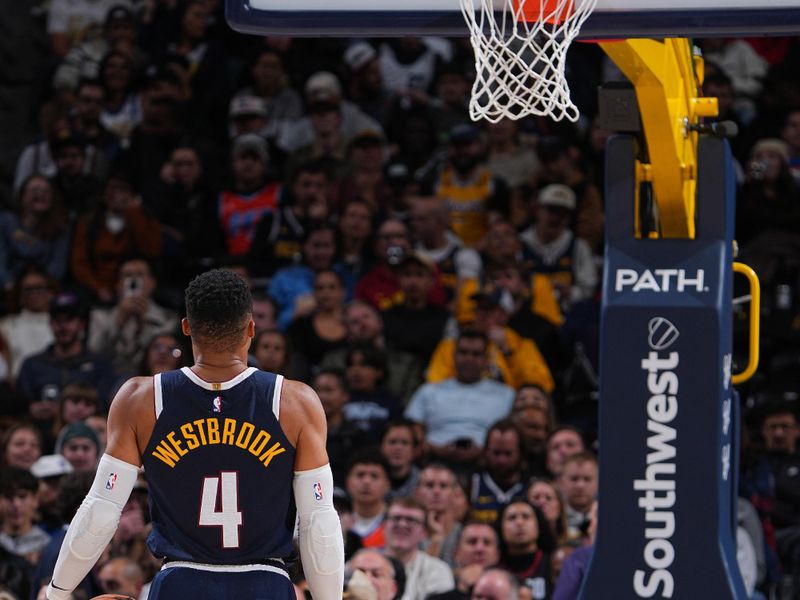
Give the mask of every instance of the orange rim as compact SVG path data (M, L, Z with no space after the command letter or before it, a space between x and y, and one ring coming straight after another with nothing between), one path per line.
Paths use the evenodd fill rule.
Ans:
M574 0L570 0L557 12L560 0L514 0L515 9L522 9L518 13L523 21L528 23L541 22L543 21L554 25L563 23L574 11Z

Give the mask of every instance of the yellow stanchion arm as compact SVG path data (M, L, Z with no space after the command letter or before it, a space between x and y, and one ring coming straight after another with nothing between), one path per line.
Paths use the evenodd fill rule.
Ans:
M681 38L664 40L636 39L599 43L602 48L630 80L636 92L650 162L637 169L638 182L651 181L658 210L661 238L693 238L695 234L695 200L697 169L697 148L698 134L691 128L703 117L717 116L718 112L717 99L700 97L703 72L702 59L694 56L689 40Z
M746 277L750 285L750 293L751 299L750 303L749 336L749 358L747 366L742 372L733 375L731 379L733 384L737 385L750 379L757 369L759 361L760 315L760 282L754 270L743 263L737 262L733 262L733 271Z

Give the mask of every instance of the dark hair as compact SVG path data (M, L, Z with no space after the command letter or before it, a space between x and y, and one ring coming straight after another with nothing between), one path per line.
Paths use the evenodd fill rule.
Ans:
M387 361L387 353L371 342L360 342L352 344L348 347L345 358L345 365L348 367L352 365L352 358L359 353L362 357L364 365L371 367L377 370L381 371L382 375L377 383L381 383L386 379L388 366Z
M17 273L14 279L14 285L12 297L13 302L9 307L9 312L15 312L22 308L22 283L24 279L30 275L37 275L44 279L48 288L54 295L58 290L58 282L48 271L41 266L35 263L28 263Z
M317 371L313 376L312 383L317 380L321 376L330 376L336 379L341 389L349 393L349 387L344 373L341 369L333 368L324 368Z
M61 517L67 523L71 521L86 496L90 490L96 473L89 471L85 472L74 472L66 475L60 480L58 499Z
M82 77L79 81L76 87L76 93L78 93L82 87L97 87L102 89L105 95L105 89L102 82L97 78Z
M391 470L387 460L379 451L377 448L371 448L362 448L353 454L347 468L347 475L348 477L354 468L361 465L372 465L379 466L384 472L387 478L390 479Z
M176 331L163 331L152 336L149 340L146 346L139 365L139 373L143 376L152 376L153 374L148 363L148 355L151 349L159 338L166 337L172 337L176 342L176 346L181 355L177 359L176 368L190 365L191 352L187 349L182 332Z
M228 351L233 349L244 341L246 324L252 313L252 297L247 283L237 274L227 269L213 269L195 277L186 288L186 312L192 334L193 340L218 351Z
M330 169L327 164L327 163L320 159L314 159L301 163L292 173L290 183L296 183L301 174L307 173L314 174L323 174L329 181L331 177ZM279 55L277 52L273 54Z
M285 374L290 362L291 351L289 338L284 331L274 328L270 328L264 330L258 331L255 336L251 345L251 350L254 357L261 339L269 335L274 335L278 336L283 340L284 348L284 353L283 362L275 372L282 374ZM265 369L265 367L259 363L258 365L260 369Z
M486 334L473 327L470 326L460 329L458 336L456 340L456 348L459 342L464 339L479 339L483 341L484 347L488 350L489 341Z
M781 400L774 400L766 402L760 410L761 414L760 425L763 425L764 421L769 417L788 414L794 418L796 422L799 420L797 411L792 403Z
M551 439L556 435L561 432L566 431L570 431L576 433L581 441L585 450L589 447L583 432L577 427L570 425L562 425L555 428L547 437L548 446Z
M541 510L532 504L524 497L518 496L511 499L501 510L498 516L497 523L498 538L500 543L501 556L507 557L507 546L502 533L502 524L504 516L511 506L517 504L524 504L532 508L537 522L539 533L537 539L537 547L545 552L551 552L555 550L557 546L555 538L548 523Z
M14 494L20 490L25 490L35 494L38 490L39 484L35 476L28 470L16 467L5 467L0 470L0 496L9 496Z
M412 435L412 443L414 448L418 448L420 441L417 436L416 424L414 422L407 419L398 419L388 422L381 433L380 441L381 445L390 431L394 429L404 428L409 430Z
M522 440L522 436L517 425L516 425L515 421L508 417L506 417L492 424L487 431L484 443L484 448L487 447L491 434L495 432L504 433L510 431L514 432L517 436L518 447L521 457L523 453Z
M334 226L326 221L320 220L314 220L309 223L304 233L302 244L304 244L316 233L322 231L330 231L335 241L336 237L336 230Z

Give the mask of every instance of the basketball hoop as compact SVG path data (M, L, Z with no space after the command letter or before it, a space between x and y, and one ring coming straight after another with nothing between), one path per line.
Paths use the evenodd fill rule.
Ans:
M570 98L570 92L565 73L567 50L580 31L581 26L594 9L598 0L460 0L462 11L468 26L475 54L476 78L472 88L469 110L472 120L484 119L494 123L504 118L518 119L528 115L548 116L557 121L565 118L574 122L579 118L579 111Z

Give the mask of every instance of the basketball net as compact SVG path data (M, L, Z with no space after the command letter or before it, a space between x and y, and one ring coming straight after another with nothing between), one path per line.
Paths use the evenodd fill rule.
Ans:
M504 118L518 119L528 115L548 116L557 121L565 118L574 122L579 118L579 111L570 98L570 92L565 73L567 49L578 34L581 26L594 9L598 0L460 0L463 13L469 28L476 61L476 78L473 84L469 109L472 120L484 119L494 124Z

